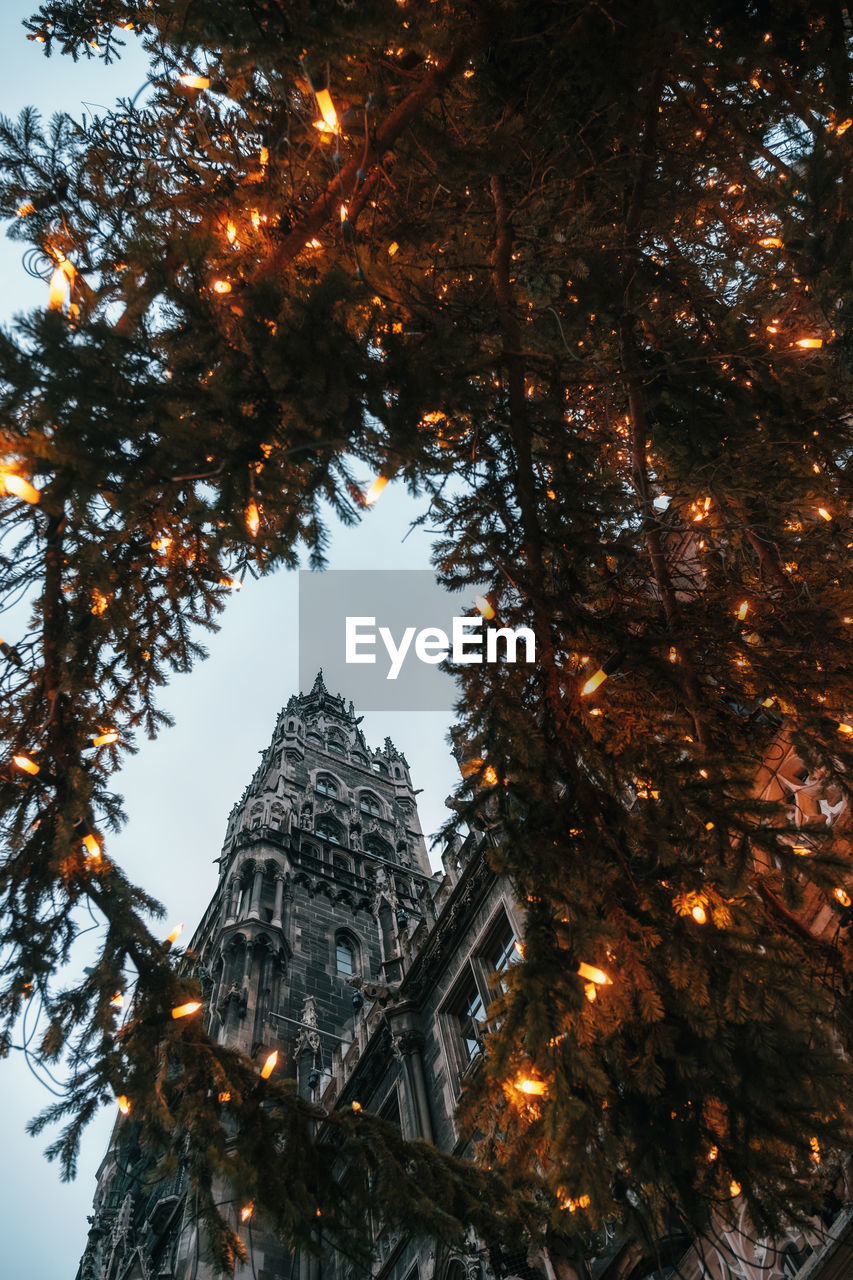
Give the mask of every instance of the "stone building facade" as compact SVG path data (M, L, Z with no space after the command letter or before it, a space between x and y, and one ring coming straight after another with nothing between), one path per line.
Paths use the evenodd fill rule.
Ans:
M488 861L489 832L472 832L445 849L440 872L430 870L406 758L387 738L381 750L368 748L352 705L327 690L320 674L309 693L289 699L252 781L229 816L216 889L189 947L199 956L208 1030L215 1038L262 1060L275 1048L302 1092L331 1108L358 1104L399 1125L404 1136L429 1140L450 1152L459 1148L453 1112L465 1079L478 1069L488 1009L503 970L518 957L524 922L508 884L493 873ZM557 1246L521 1257L501 1256L473 1237L456 1252L404 1235L379 1234L370 1278L338 1258L319 1263L294 1255L257 1223L233 1221L247 1245L250 1262L237 1272L239 1280L330 1280L669 1280L838 1280L853 1276L853 1216L840 1205L810 1232L776 1244L753 1241L747 1222L737 1231L722 1227L699 1247L675 1235L649 1257L613 1238L590 1265L569 1262ZM146 1181L147 1155L131 1127L119 1125L99 1171L89 1237L76 1280L212 1280L181 1173L152 1187ZM789 760L788 772L804 795L802 776Z

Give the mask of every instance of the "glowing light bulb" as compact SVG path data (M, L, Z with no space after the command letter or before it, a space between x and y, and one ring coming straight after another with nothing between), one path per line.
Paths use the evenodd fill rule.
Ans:
M245 1205L241 1210L241 1221L246 1222L252 1217L253 1211L253 1204Z
M365 494L363 500L365 506L371 506L376 502L384 490L388 482L388 478L380 475L373 482Z
M848 736L853 734L853 728L850 724L844 723L840 723L838 726L838 731L844 735Z
M581 696L588 696L597 690L604 681L608 678L606 672L600 667L587 681L583 686L581 690Z
M216 293L224 295L230 293L232 290L232 285L228 280L218 279L213 282L213 288Z
M117 1098L117 1104L121 1114L126 1115L130 1113L131 1107L129 1100L125 1095L119 1095Z
M14 755L13 760L14 764L21 770L33 776L37 775L40 771L40 766L26 755Z
M820 349L823 345L823 339L818 337L806 337L796 341L795 345L802 349Z
M743 601L739 606L737 613L738 620L743 621L746 617L749 609L749 605L748 601Z
M850 908L852 899L851 897L844 888L839 887L834 890L834 896L839 903L845 908Z
M183 922L181 922L171 931L166 940L169 944L174 943L181 934L184 928Z
M836 136L842 136L853 124L853 118L846 118L843 122L838 125L835 130Z
M391 257L395 256L399 250L399 245L397 241L392 241L389 245L387 251L388 255Z
M708 1158L709 1162L713 1162L717 1160L719 1153L718 1147L715 1145L710 1148L708 1154Z
M810 1139L811 1159L815 1164L820 1164L821 1160L821 1154L820 1145L817 1137L813 1136Z
M218 1093L218 1103L228 1103L231 1099L231 1095L230 1091L225 1090Z
M486 596L479 595L474 598L474 604L482 616L487 620L492 620L495 616L495 611L493 607Z
M598 985L612 985L612 980L602 970L581 961L577 971L578 975L585 979L589 982Z
M117 1009L122 1009L124 1006L124 998L122 992L117 992L111 999L109 1003L113 1007Z
M267 1057L261 1070L260 1074L263 1079L268 1079L272 1073L278 1061L278 1051L274 1050Z
M200 90L207 90L210 86L210 77L191 73L185 73L178 78L178 83L185 87Z
M351 1105L352 1111L357 1114L362 1112L363 1108L361 1103L357 1101L353 1101Z
M117 730L105 730L97 735L90 738L91 746L96 747L113 744L118 741L120 736Z
M256 536L260 528L260 514L256 503L252 500L246 509L245 516L245 520L248 531L252 537Z
M39 504L41 493L22 477L13 473L4 472L2 478L5 489L10 495L15 496L32 505Z
M484 771L482 780L484 785L489 786L496 786L498 783L498 776L493 766L488 765Z
M331 133L338 133L340 127L336 111L329 90L321 89L314 94L322 119L314 122L314 127L322 132Z
M16 211L16 216L20 218L24 218L35 212L35 206L31 203L27 202L19 205Z
M175 1007L171 1011L171 1017L176 1020L189 1016L197 1012L202 1006L200 1001L191 1001Z
M761 247L782 247L783 242L781 238L777 236L768 236L759 240L758 242Z
M523 1078L515 1083L516 1089L528 1096L543 1096L546 1092L547 1087L544 1081L538 1080L531 1078Z
M348 221L348 211L346 203L341 203L340 208L340 219L342 225Z
M691 914L694 921L700 925L706 923L707 919L707 914L705 909L701 904L697 904L691 909Z
M741 1193L741 1185L736 1180L732 1180L729 1187L729 1192L732 1198L738 1197Z
M226 225L226 238L230 244L234 244L235 240L236 240L237 230L236 226L233 221L229 219Z
M587 1001L591 1003L597 999L597 990L595 984L591 982L585 984L584 990Z
M61 311L66 301L70 299L70 295L76 273L74 266L68 260L63 258L54 269L49 284L49 309Z
M824 507L818 507L818 513L824 520L828 522L832 520L832 517L829 511Z

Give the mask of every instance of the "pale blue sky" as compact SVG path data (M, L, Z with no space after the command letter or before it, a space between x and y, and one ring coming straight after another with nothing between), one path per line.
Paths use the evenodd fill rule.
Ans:
M109 841L109 854L168 907L167 928L185 920L189 935L215 886L217 857L229 808L242 793L272 732L278 709L297 688L297 582L295 574L280 574L261 582L249 582L231 603L219 634L206 639L211 658L164 689L160 703L176 717L177 726L130 758L117 787L125 795L129 821L121 837ZM0 1216L4 1275L36 1280L73 1280L85 1238L96 1169L104 1151L113 1116L109 1110L88 1130L76 1183L62 1185L56 1167L43 1161L44 1138L28 1138L24 1123L51 1099L32 1078L19 1052L0 1065L0 1146L3 1180ZM108 70L96 63L44 57L40 45L27 40L20 24L31 8L20 0L6 0L0 19L0 112L9 117L33 103L47 116L61 108L73 115L136 93L146 78L145 63L136 52ZM429 538L419 529L402 542L411 521L422 508L398 486L389 486L359 529L336 529L330 551L330 568L427 568ZM424 787L419 809L426 834L444 821L443 801L456 783L456 769L445 742L449 716L438 713L367 714L362 727L370 745L380 745L387 733L407 755L415 787ZM47 286L26 276L21 263L21 246L0 237L0 321L47 302ZM357 688L341 690L358 703Z

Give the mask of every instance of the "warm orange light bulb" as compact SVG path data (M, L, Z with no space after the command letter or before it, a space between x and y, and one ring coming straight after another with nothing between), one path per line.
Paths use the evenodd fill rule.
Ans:
M173 1019L178 1019L195 1014L202 1006L200 1001L191 1001L175 1007L171 1011L171 1015Z
M245 520L247 528L251 536L256 536L260 528L260 514L256 503L252 500L247 507L245 513Z
M95 836L91 833L88 833L82 837L82 842L90 857L96 860L101 858L101 849Z
M276 1049L268 1055L260 1072L262 1079L268 1079L272 1073L278 1061L278 1051Z
M315 127L324 132L337 133L339 129L339 120L329 91L321 88L315 95L318 108L322 117L321 121L315 122Z
M97 747L104 745L111 745L118 741L120 736L117 730L106 730L91 738L91 742L92 746Z
M124 1007L124 998L122 992L118 992L110 999L110 1005L118 1010Z
M840 723L838 726L838 732L839 732L845 735L849 735L853 734L853 725L846 723Z
M487 786L496 786L498 782L498 777L496 771L493 766L488 765L483 774L483 784Z
M839 903L845 908L849 908L851 905L851 897L845 889L841 887L839 887L834 890L834 896Z
M26 755L14 755L13 760L14 764L22 771L34 776L40 772L40 766Z
M828 522L832 520L832 517L829 511L824 507L818 507L818 513L824 520Z
M40 500L40 492L21 476L8 472L3 474L3 484L8 494L15 496L32 505L37 504Z
M594 674L583 686L581 690L581 696L588 696L597 690L601 686L607 678L607 674L600 667Z
M235 224L230 218L226 224L226 238L231 245L236 241L237 229Z
M704 924L707 920L707 914L705 909L701 904L697 904L692 908L691 913L692 917L697 924Z
M474 604L482 616L487 620L492 620L495 616L495 611L493 607L486 596L478 595L474 599Z
M210 86L210 77L191 73L182 74L178 79L178 83L186 87L201 90L207 90Z
M231 1099L231 1095L230 1091L225 1090L218 1093L218 1103L228 1103Z
M732 1198L738 1197L741 1193L741 1185L736 1180L732 1180L730 1184L729 1191Z
M228 280L218 279L213 282L213 288L215 292L222 295L230 293L232 290L232 285Z
M745 620L749 607L748 601L743 601L739 606L737 613L737 618L741 621Z
M544 1081L531 1078L523 1078L515 1083L516 1089L528 1096L543 1096L546 1092L547 1087Z
M352 1111L357 1114L362 1112L363 1108L361 1103L357 1101L353 1101L351 1105Z
M183 921L181 922L171 931L166 940L170 944L175 942L182 932L184 927Z
M253 1213L253 1205L249 1204L241 1209L241 1221L245 1222L250 1219Z
M806 337L796 341L796 346L802 349L820 349L823 345L823 339L818 337Z
M126 1115L130 1113L131 1107L128 1098L124 1095L119 1095L117 1098L117 1104L122 1115Z
M577 970L577 974L589 982L599 985L612 985L612 980L600 969L581 962Z
M379 475L373 482L365 494L363 500L365 506L371 506L377 501L386 486L389 478Z

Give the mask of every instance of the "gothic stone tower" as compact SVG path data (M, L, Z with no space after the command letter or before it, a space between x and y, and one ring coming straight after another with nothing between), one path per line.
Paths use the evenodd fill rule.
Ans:
M436 880L431 875L406 759L389 741L378 751L368 748L351 704L327 691L320 673L309 694L292 697L278 717L273 736L247 789L230 813L219 863L219 883L189 946L199 957L210 1035L261 1060L274 1048L305 1096L319 1096L327 1084L334 1046L352 1041L355 987L363 983L394 984L402 977L408 937L429 913ZM183 1280L205 1280L207 1270L178 1175L175 1186L142 1195L132 1158L116 1149L116 1138L100 1169L89 1240L77 1280L128 1280L156 1275ZM257 1223L251 1244L254 1271L266 1280L291 1277L291 1255Z

